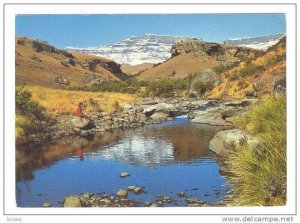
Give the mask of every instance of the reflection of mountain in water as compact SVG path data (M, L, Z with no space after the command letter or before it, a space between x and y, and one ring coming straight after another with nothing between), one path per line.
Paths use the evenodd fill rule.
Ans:
M16 175L17 181L25 181L33 179L32 173L37 169L52 165L56 162L71 156L77 156L76 152L79 148L83 150L84 157L87 155L94 159L99 159L117 160L128 164L135 165L156 166L164 164L168 164L193 162L202 157L212 156L208 150L208 146L209 142L217 132L222 130L222 127L216 127L205 125L193 124L186 119L176 119L168 124L148 126L143 128L129 129L111 132L106 132L98 134L91 138L71 137L67 137L54 143L37 146L26 146L16 149Z
M115 145L109 148L103 150L99 150L98 153L101 157L100 158L110 159L115 160L120 160L123 162L136 165L141 165L141 164L149 166L153 166L165 163L171 160L174 160L173 149L172 144L166 141L159 139L148 138L144 138L140 136L135 136L123 139Z
M189 122L187 118L178 120L180 120L178 124L173 124L179 121L177 120L172 121L173 125L157 125L136 129L129 131L125 131L121 133L118 141L114 145L105 148L99 149L96 155L100 155L99 159L118 160L129 164L136 165L155 166L165 164L185 162L192 162L197 159L203 157L212 156L208 149L209 140L210 141L218 131L222 130L222 127L194 124Z

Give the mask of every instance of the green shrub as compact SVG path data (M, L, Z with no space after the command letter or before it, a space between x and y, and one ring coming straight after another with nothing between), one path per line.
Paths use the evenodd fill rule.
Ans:
M213 68L214 71L219 74L224 72L228 70L228 66L227 68L226 66L222 64L220 65L219 65Z
M246 64L246 66L242 68L237 72L234 73L229 76L229 80L236 80L240 78L245 78L243 77L251 76L259 72L261 72L265 70L265 67L260 65L256 65L249 63L251 64Z
M239 148L228 158L230 171L232 174L229 181L233 182L233 189L236 195L235 200L236 205L253 205L257 206L280 205L285 205L286 199L286 103L284 95L277 98L268 98L261 101L257 104L252 106L248 112L234 120L235 126L245 130L257 138L261 141L260 146L252 147L245 145Z
M253 64L249 64L247 65L238 72L239 76L243 77L250 76L260 71L263 71L264 69L264 67L262 66L258 66Z
M27 90L23 87L17 87L16 90L16 102L15 100L16 106L16 113L19 114L30 116L32 116L38 119L44 119L45 117L43 111L44 113L44 109L36 102L32 101L31 96L32 98L32 96L31 92Z
M265 63L265 67L269 67L270 66L278 63L282 61L285 61L286 59L286 55L275 55L267 59L267 61Z
M200 80L196 82L194 86L195 91L200 95L202 96L208 91L212 89L214 85L214 82L212 81L200 81Z
M45 114L45 109L40 106L37 102L32 101L32 96L31 92L27 90L23 87L16 87L16 102L15 100L16 108L16 120L15 124L16 136L16 140L25 139L23 140L28 140L28 137L30 134L42 131L44 126L39 124L42 121L48 121L49 117Z
M28 135L33 129L35 127L32 120L30 120L32 119L22 115L16 115L16 139L17 139L28 136Z
M144 97L171 97L178 93L183 92L189 90L191 83L193 79L194 75L189 75L188 77L181 79L164 79L148 81L139 81L133 78L130 78L124 81L114 82L103 82L99 84L88 87L80 88L76 88L73 90L81 90L99 92L113 92L126 93L137 94Z

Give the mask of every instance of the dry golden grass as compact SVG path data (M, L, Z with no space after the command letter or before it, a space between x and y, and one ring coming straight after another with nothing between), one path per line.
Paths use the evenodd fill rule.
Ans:
M43 87L33 86L28 86L26 87L32 94L32 99L38 102L41 106L45 107L47 111L51 114L73 114L76 110L77 106L79 102L83 102L84 106L84 112L88 112L103 111L111 112L115 110L118 106L118 104L121 105L138 101L140 99L138 96L130 94L115 93L103 92L94 92L76 91L53 89Z

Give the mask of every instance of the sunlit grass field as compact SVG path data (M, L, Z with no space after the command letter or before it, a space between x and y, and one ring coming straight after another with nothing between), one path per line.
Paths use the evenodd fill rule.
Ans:
M32 100L37 102L46 109L48 113L53 114L73 114L76 110L78 103L81 102L84 104L84 112L89 112L104 111L111 112L117 109L119 105L122 105L130 103L139 101L140 99L138 96L131 94L116 93L106 92L96 92L76 91L53 89L43 87L33 86L26 86L26 89L32 93Z

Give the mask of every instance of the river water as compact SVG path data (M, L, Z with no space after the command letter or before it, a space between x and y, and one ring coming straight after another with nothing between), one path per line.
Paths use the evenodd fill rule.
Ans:
M185 192L187 196L199 199L214 204L224 197L229 187L224 176L220 175L218 163L213 153L208 150L208 144L217 132L225 128L192 123L185 117L177 117L173 121L137 128L102 133L89 138L71 137L62 139L54 143L32 147L16 148L16 201L18 207L40 207L46 202L59 207L65 195L88 192L115 195L119 189L126 189L129 185L142 186L146 192L138 195L129 192L128 198L139 202L152 202L156 200L158 195L168 196L176 201L167 206L186 206L185 199L177 196L177 192ZM131 176L120 178L120 172L128 172Z

